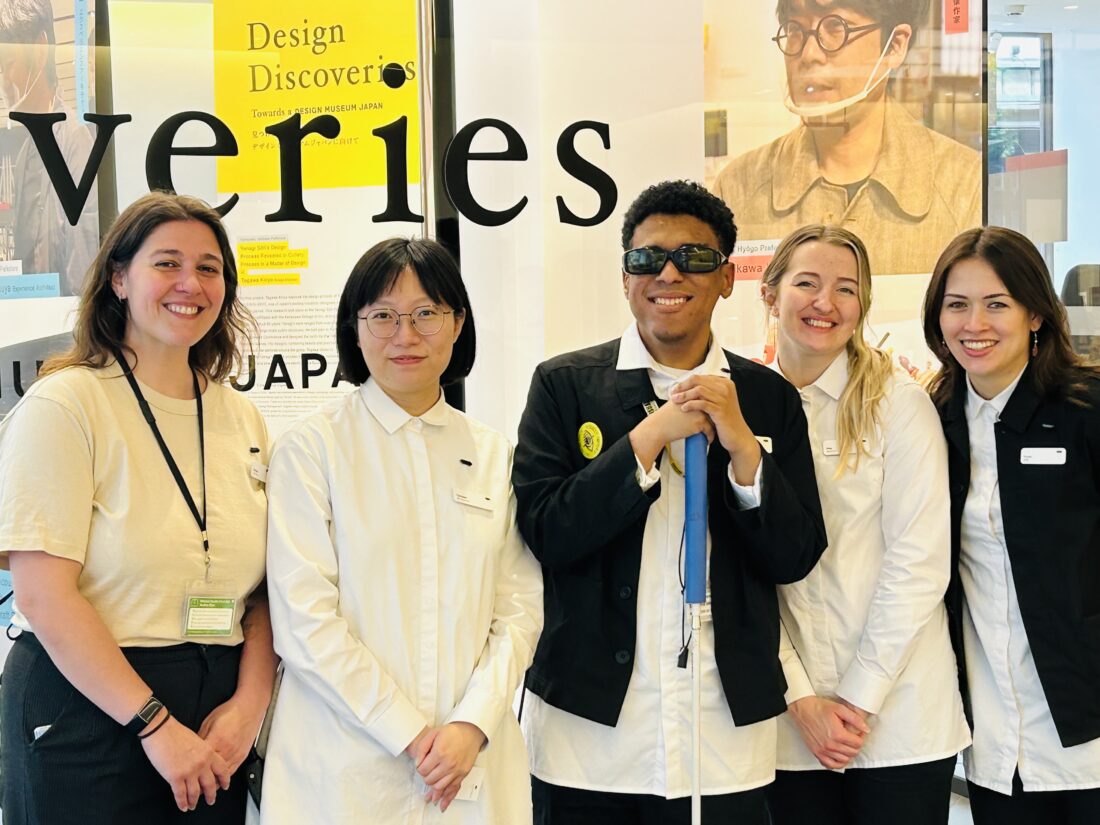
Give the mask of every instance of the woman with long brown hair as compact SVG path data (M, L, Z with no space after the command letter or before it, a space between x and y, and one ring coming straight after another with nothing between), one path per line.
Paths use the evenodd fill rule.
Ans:
M943 366L930 388L947 436L950 473L953 567L947 601L963 693L973 729L973 745L965 754L971 806L976 825L1015 825L1019 823L1077 825L1100 822L1100 537L1100 371L1081 362L1071 348L1065 309L1058 301L1044 261L1028 238L1007 228L989 227L966 230L949 244L937 262L924 302L924 338Z
M231 246L216 211L194 198L152 192L125 209L109 230L85 283L70 351L45 364L40 378L0 425L0 555L11 567L15 592L14 625L22 631L5 663L2 720L5 824L166 822L243 823L247 784L237 772L258 732L276 670L266 601L257 597L264 576L266 498L260 479L267 449L264 421L244 396L224 385L249 318L237 297L237 277Z

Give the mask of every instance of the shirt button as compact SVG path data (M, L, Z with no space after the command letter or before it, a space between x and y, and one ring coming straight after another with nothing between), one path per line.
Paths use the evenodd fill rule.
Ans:
M422 429L422 423L421 419L417 418L412 418L409 422L410 427L413 432L420 432Z
M615 661L619 664L626 664L630 661L631 655L629 651L625 650L619 650L615 655Z
M630 598L633 592L631 586L624 586L620 589L619 594L620 598L625 600Z

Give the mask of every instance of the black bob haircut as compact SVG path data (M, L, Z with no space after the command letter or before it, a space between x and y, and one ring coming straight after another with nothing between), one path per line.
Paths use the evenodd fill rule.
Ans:
M372 304L391 289L404 271L409 268L416 274L426 294L437 304L445 306L464 317L463 327L454 345L451 358L441 377L441 384L445 386L468 376L474 364L476 345L475 324L467 292L454 257L438 241L416 238L392 238L377 243L363 254L354 266L344 287L337 310L337 345L340 372L345 379L356 385L364 384L370 374L358 344L358 313L365 305Z
M714 232L719 244L719 251L724 255L730 255L736 241L737 232L732 211L723 201L696 182L684 180L659 182L647 188L632 203L624 216L621 239L623 250L629 250L637 226L652 215L658 214L674 216L681 215L692 216L709 225Z

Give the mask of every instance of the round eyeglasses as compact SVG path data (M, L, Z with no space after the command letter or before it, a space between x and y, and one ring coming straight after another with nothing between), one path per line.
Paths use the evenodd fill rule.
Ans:
M814 38L823 53L832 54L840 51L852 41L874 30L881 28L882 23L872 23L855 27L838 15L831 14L822 17L814 28L808 29L794 20L790 20L781 24L773 40L784 54L791 57L800 56L810 38Z
M382 339L392 338L397 334L401 317L409 317L414 330L421 335L428 336L438 333L442 328L446 315L453 314L453 310L443 311L431 306L424 306L413 309L410 313L400 313L392 309L375 309L364 315L357 315L358 319L366 322L367 329L374 337Z

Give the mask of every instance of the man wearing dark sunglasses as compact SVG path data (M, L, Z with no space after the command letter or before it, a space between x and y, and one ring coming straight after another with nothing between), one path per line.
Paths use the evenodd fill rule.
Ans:
M619 339L545 361L536 371L521 424L512 473L521 533L544 568L546 625L526 680L525 725L531 756L535 822L540 825L690 823L691 688L682 582L684 438L700 431L708 436L708 597L701 631L703 714L703 820L767 825L763 788L775 775L776 716L783 712L785 684L778 658L779 626L775 585L804 578L822 553L825 541L805 421L797 392L774 372L723 350L712 335L711 317L718 300L731 294L734 276L727 258L737 235L729 207L698 184L674 180L650 187L629 207L623 222L622 288L635 320Z
M909 274L930 272L940 251L959 231L981 223L981 165L979 153L924 126L888 93L889 77L904 64L916 29L929 21L929 0L777 0L778 31L772 39L784 57L787 78L786 107L801 118L801 125L783 137L732 160L718 176L714 189L726 202L737 206L743 240L778 239L808 223L839 224L857 233L868 247L873 274ZM959 91L955 106L967 106Z

